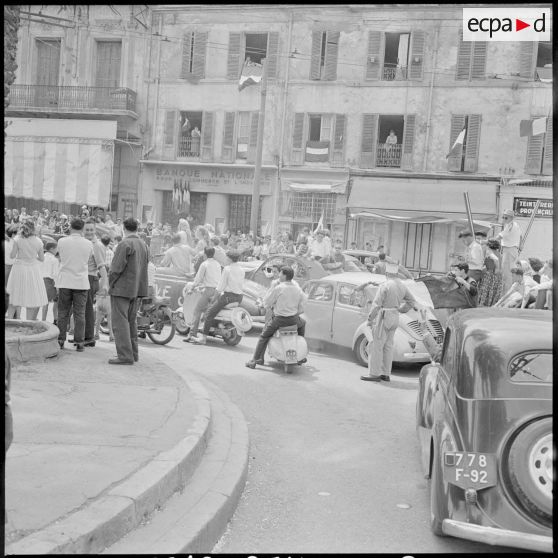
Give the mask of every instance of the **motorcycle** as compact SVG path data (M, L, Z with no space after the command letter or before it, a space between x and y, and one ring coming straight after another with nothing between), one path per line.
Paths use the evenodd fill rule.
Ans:
M168 305L171 300L167 297L163 298L151 297L144 297L141 300L137 315L137 323L138 337L143 338L146 336L155 344L164 345L170 342L173 338L175 334L175 318L172 311ZM100 326L100 331L105 334L109 334L109 328L107 323L103 322Z
M296 325L280 327L269 341L267 348L269 355L281 363L285 372L292 373L295 365L301 365L307 362L308 349L306 341L304 337L298 335Z
M238 344L241 340L243 335L251 329L253 325L250 314L236 302L227 305L217 314L209 331L209 335L215 337L221 337L227 345L234 346ZM191 291L189 282L184 289L184 303L182 315L177 318L182 321L186 328L185 333L188 334L193 323L194 311L197 303L201 295L201 288L196 288ZM203 318L199 323L200 330L203 326Z

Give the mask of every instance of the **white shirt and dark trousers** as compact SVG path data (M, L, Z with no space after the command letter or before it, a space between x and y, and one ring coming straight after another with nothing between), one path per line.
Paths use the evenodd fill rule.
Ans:
M518 223L513 220L510 223L506 224L498 236L500 239L502 250L502 258L501 265L503 288L503 292L507 292L512 284L511 270L515 265L515 263L519 256L519 248L522 232Z
M215 293L221 279L221 266L218 261L212 257L207 259L201 263L194 280L193 287L202 287L201 297L199 299L194 310L193 322L190 331L190 336L196 336L202 313L206 310Z

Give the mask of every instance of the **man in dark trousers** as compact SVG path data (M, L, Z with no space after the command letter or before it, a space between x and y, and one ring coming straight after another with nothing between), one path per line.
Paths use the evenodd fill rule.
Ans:
M109 275L112 317L112 325L117 353L117 357L108 360L109 364L132 364L139 360L137 336L137 314L140 297L146 297L148 293L148 249L146 245L137 235L138 221L131 217L124 220L124 238L118 245L114 254Z

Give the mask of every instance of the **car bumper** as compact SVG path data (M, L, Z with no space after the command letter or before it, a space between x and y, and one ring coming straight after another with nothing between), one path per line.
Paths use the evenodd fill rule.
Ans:
M430 362L431 358L428 352L404 352L403 355L403 362Z
M551 553L553 550L553 540L552 536L538 535L472 524L448 519L444 519L442 525L442 531L446 535L471 540L492 545L498 545L524 549L528 550Z

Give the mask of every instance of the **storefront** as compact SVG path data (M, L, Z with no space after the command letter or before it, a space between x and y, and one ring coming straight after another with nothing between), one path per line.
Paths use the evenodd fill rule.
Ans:
M351 186L348 202L347 243L356 242L359 249L377 250L379 245L384 245L387 253L409 269L422 275L427 272L444 273L464 250L464 247L457 234L468 226L463 193L468 192L476 230L489 231L496 222L496 202L497 180L454 180L444 177L422 178L400 177L379 177L355 175L351 177Z
M218 233L230 230L249 232L254 174L254 167L245 165L219 165L142 160L140 180L142 215L145 220L174 224L180 216L191 215L194 224L211 224ZM277 191L277 170L274 166L262 167L260 190L260 214L261 232L270 228L273 214L273 193Z

